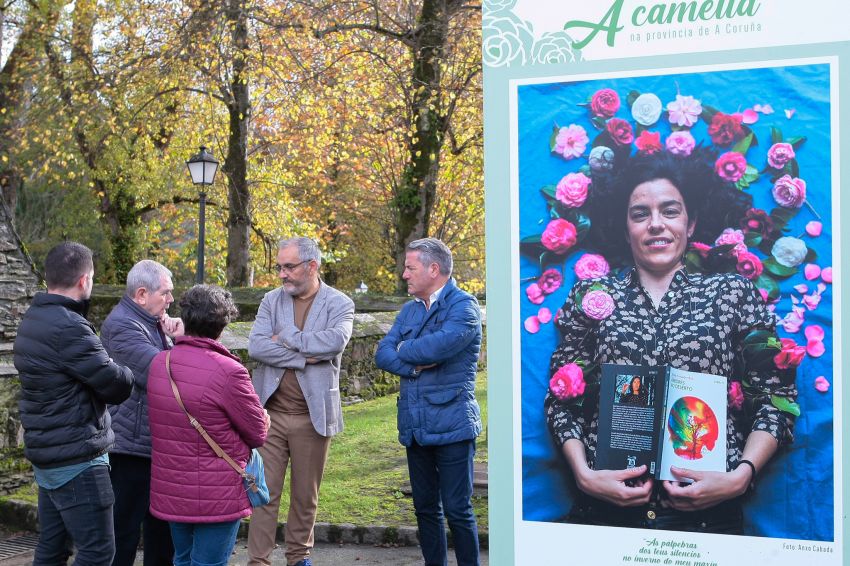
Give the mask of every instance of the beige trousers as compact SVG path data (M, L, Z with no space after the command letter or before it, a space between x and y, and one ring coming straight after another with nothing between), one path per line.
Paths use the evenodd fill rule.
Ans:
M254 509L249 528L248 540L249 566L271 566L271 554L274 548L281 494L287 468L291 463L290 480L291 488L289 509L285 529L286 556L287 564L292 565L309 556L314 543L314 527L317 509L319 489L331 439L317 434L308 415L292 415L270 410L271 425L266 442L259 450L264 461L266 479L270 494L270 504Z

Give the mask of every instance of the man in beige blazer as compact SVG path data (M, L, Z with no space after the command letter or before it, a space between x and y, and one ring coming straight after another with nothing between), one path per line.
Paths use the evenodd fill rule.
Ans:
M318 495L331 437L343 430L339 385L339 376L342 353L351 336L354 311L354 304L348 296L322 282L319 277L321 257L317 244L307 237L280 241L276 267L283 286L265 294L249 337L249 356L260 363L253 373L253 384L272 421L265 445L261 448L271 500L269 504L254 510L248 537L249 566L270 565L274 547L280 497L287 468L290 464L290 504L285 532L287 565L311 566L310 551L313 546L313 532L318 502Z

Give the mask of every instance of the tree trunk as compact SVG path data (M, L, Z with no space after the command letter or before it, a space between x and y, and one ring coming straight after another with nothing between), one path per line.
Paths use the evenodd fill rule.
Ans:
M408 161L403 172L394 203L395 243L393 252L396 260L396 293L405 294L407 286L402 278L406 247L411 241L428 235L432 210L436 195L437 181L445 130L445 121L440 112L440 66L448 36L449 2L445 0L424 0L418 23L417 36L411 51L413 60L412 79L411 84L416 86L410 110L410 119L414 127L414 134L408 144Z
M227 178L229 212L227 224L228 232L226 265L227 285L231 287L247 286L249 282L250 223L250 196L247 178L247 160L248 128L250 116L250 98L247 71L248 40L247 11L244 0L229 0L226 13L235 50L235 54L232 62L233 78L230 86L232 97L228 105L229 121L228 148L223 170Z

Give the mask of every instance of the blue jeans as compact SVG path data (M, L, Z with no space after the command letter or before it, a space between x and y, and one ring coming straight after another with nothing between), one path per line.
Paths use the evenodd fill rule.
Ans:
M33 562L33 566L46 566L65 565L74 546L77 552L74 564L78 566L110 566L115 550L113 526L113 506L114 498L107 465L97 465L86 469L69 482L56 489L51 490L39 487L38 498L38 508L40 535Z
M175 551L173 562L174 566L226 566L234 548L240 520L215 523L184 523L170 522L171 535Z
M419 532L420 544L426 566L447 566L447 543L443 519L444 513L452 534L458 566L479 566L479 551L477 525L471 502L473 483L473 459L475 452L475 440L467 440L445 445L421 446L414 440L412 445L407 448L407 458L415 510Z

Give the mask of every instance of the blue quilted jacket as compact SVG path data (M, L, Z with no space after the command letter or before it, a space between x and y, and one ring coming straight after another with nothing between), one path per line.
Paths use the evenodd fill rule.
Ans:
M401 376L401 388L398 400L398 419L399 441L409 447L415 439L419 445L440 445L476 438L482 429L480 410L474 395L475 380L481 341L480 311L475 297L457 288L453 280L449 280L428 311L420 301L412 301L404 305L386 337L379 343L376 353L377 367ZM416 377L412 373L415 366L437 364Z
M109 411L112 417L112 427L115 434L115 443L110 453L126 454L151 458L151 443L148 413L147 386L148 372L151 362L156 354L171 347L171 342L159 329L157 318L151 315L125 295L108 315L101 328L101 339L106 350L116 363L130 367L135 377L135 384L129 399L118 405L109 405Z

